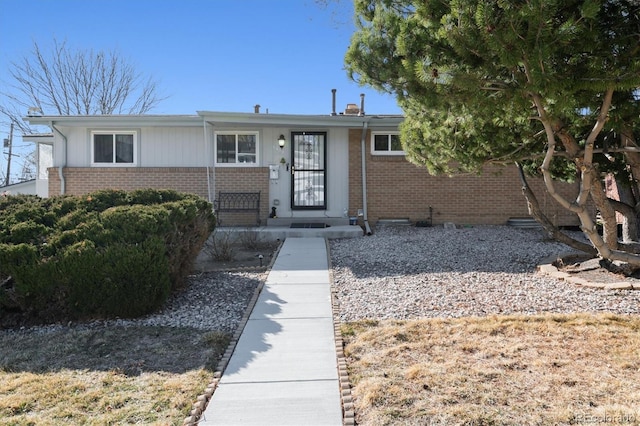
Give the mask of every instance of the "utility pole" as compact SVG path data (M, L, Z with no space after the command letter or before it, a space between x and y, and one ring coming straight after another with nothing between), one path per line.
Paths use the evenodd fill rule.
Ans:
M9 138L4 140L4 147L8 147L8 151L7 168L5 180L5 186L9 186L10 176L10 170L12 154L12 143L14 124L15 123L11 122L10 127L10 131Z

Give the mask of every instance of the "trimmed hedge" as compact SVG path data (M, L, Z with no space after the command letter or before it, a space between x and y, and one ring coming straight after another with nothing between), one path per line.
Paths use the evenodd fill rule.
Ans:
M134 317L152 312L163 304L171 292L182 286L200 249L215 226L211 204L198 196L166 190L140 190L129 192L114 190L104 190L77 197L63 196L44 199L32 196L13 196L0 198L0 277L11 277L13 286L0 288L0 316L4 306L18 307L23 312L45 319L67 319L113 317Z

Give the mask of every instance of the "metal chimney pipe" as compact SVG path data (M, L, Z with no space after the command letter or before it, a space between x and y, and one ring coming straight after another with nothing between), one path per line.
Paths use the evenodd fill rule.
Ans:
M358 115L360 116L364 116L365 114L364 106L364 102L365 94L363 93L361 94L360 95L361 101L360 110Z
M259 114L260 112L260 105L258 104L257 103L254 107L254 113Z
M335 116L337 115L336 110L336 90L335 88L331 90L332 92L332 109L331 116Z

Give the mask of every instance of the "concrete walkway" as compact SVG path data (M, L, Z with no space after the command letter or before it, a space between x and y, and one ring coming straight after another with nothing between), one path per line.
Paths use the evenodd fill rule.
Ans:
M198 424L203 426L218 425L325 425L342 426L342 410L335 344L326 240L322 238L287 238L282 246L222 377Z

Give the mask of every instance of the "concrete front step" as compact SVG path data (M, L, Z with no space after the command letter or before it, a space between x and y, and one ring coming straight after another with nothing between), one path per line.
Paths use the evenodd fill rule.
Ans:
M277 227L290 227L291 224L310 223L324 223L332 227L335 226L349 226L349 218L335 217L291 217L285 218L279 217L277 218L271 218L267 219L267 226L270 227L274 226Z
M220 227L216 228L216 233L223 235L230 233L239 235L240 233L249 232L257 233L261 241L275 241L279 240L284 241L287 237L310 238L315 238L317 237L331 239L360 237L364 235L363 229L357 225L336 226L332 226L324 228L291 228L288 226L275 226L253 227L246 228L240 227Z

